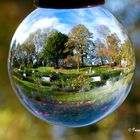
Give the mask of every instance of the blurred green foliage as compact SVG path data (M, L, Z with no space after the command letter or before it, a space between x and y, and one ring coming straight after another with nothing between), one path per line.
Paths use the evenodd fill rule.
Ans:
M132 40L136 48L135 49L137 61L136 75L134 85L130 95L127 98L123 104L119 109L103 120L96 124L81 128L68 128L51 125L44 122L35 117L24 108L18 100L14 93L12 89L8 78L7 65L7 60L10 41L14 32L24 17L28 15L34 8L31 0L26 0L22 1L16 0L1 0L0 3L0 140L86 140L133 140L140 140L140 133L128 132L128 128L133 128L140 129L140 93L139 95L140 87L140 54L139 56L140 48L140 43L138 43L139 37L139 32L135 32L140 30L140 18L133 15L140 15L140 11L137 5L140 7L140 0L131 1L131 5L129 0L120 1L124 4L119 7L120 0L116 1L116 5L118 7L118 13L117 11L117 7L114 11L112 7L115 2L112 0L107 0L107 6L118 16L120 20L122 20L125 27L130 31ZM126 16L128 12L127 20L123 21L122 19ZM129 14L132 7L132 3L134 7L131 11L131 14Z

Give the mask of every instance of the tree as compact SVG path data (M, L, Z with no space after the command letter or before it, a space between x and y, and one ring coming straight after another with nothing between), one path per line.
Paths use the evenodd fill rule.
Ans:
M99 39L96 39L95 43L97 50L97 52L96 57L100 59L101 63L101 65L104 65L104 59L106 59L107 54L106 53L106 49L107 49L104 43L98 38Z
M55 29L47 28L42 30L38 29L37 31L33 33L32 32L33 38L33 40L32 41L35 46L36 50L35 53L36 51L35 55L35 59L38 66L42 66L44 64L42 63L46 61L43 60L42 49L45 47L46 43L46 38L51 35L51 34L56 32L56 30Z
M125 40L123 44L122 43L121 55L121 59L123 59L127 62L127 66L131 72L132 69L133 71L135 67L135 58L134 51L132 47L131 42L129 40Z
M24 58L25 61L27 58L27 66L30 66L28 65L33 66L33 58L35 55L35 47L33 42L32 44L33 37L32 33L27 40L21 45L19 51L21 55L22 53L22 55Z
M65 51L64 53L65 47L65 45L64 45L68 40L68 36L64 34L63 34L60 32L57 31L53 33L47 38L45 46L43 49L42 54L43 52L44 59L48 60L47 61L47 64L50 65L51 65L57 68L59 67L59 61L60 59L64 59L66 56Z
M36 64L35 62L34 66L42 66L42 55L41 51L45 45L46 38L47 36L47 32L43 32L45 31L43 30L38 29L36 32L32 33L33 37L32 42L35 46L35 59L34 57Z
M108 36L107 35L108 47L108 56L114 64L115 65L119 65L120 63L120 46L121 44L119 39L117 35L116 34L112 34Z
M97 25L97 30L98 34L104 38L105 38L109 35L111 34L111 30L105 25L99 25L98 27Z
M121 56L120 51L121 51L120 47L121 49L121 43L117 35L116 34L113 34L109 35L106 37L107 41L107 45L100 41L102 40L98 39L97 39L95 43L98 47L97 54L98 57L100 57L102 65L104 65L104 61L108 61L109 64L109 61L111 65L113 64L115 66L120 64Z
M71 29L70 33L69 34L69 38L67 42L65 44L68 50L69 50L69 48L73 47L74 49L74 53L73 57L74 57L77 63L77 67L79 73L80 70L80 60L82 64L83 67L84 65L84 57L86 56L86 52L88 48L87 44L90 39L91 37L92 39L92 33L90 33L88 29L83 25L81 24L79 24L77 25Z
M12 44L10 52L10 56L11 68L18 68L22 66L23 64L23 66L27 66L25 58L26 59L27 59L27 55L26 57L21 49L21 45L18 43L17 42L15 39Z

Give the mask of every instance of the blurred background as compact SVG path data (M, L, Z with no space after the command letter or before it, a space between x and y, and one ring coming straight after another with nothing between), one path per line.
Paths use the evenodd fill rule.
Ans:
M140 140L140 132L129 132L128 130L129 128L136 129L140 129L140 66L140 0L115 0L106 0L105 7L109 9L119 20L129 32L135 51L137 64L135 77L135 81L131 92L123 104L113 113L103 120L95 124L86 127L80 128L68 128L51 125L42 121L35 117L22 106L13 91L9 82L7 68L7 61L9 46L12 37L17 27L21 22L31 11L35 9L32 3L32 0L26 0L22 1L16 0L1 0L0 3L0 140L86 140L135 140Z

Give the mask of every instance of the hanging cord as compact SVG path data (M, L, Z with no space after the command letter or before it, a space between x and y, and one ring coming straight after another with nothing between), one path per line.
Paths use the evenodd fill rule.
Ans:
M102 5L105 3L105 0L34 0L34 3L36 7L49 8L64 9L76 8L91 7L95 6Z

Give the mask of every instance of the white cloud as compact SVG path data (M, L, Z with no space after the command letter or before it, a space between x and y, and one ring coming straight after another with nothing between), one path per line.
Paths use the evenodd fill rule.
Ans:
M45 17L45 18L39 20L35 22L30 24L30 21L25 23L23 22L19 27L14 36L14 39L18 39L17 40L19 43L23 43L29 36L32 33L39 29L52 28L53 28L61 32L67 34L70 30L71 28L72 27L67 24L61 23L58 18L54 17L50 18Z
M51 18L45 18L38 21L34 24L33 23L32 30L33 31L35 31L37 29L43 29L49 27L55 27L59 22L59 20L57 18L53 17Z
M122 32L124 31L122 30L121 26L117 20L112 14L105 10L98 8L95 9L97 10L92 10L92 9L88 11L84 10L82 10L78 11L78 14L73 15L73 20L76 20L78 24L81 23L79 24L84 24L90 31L91 32L95 34L96 37L96 27L99 27L100 25L104 25L108 27L111 31L112 33L116 33L121 40L123 41L126 37Z
M101 8L92 8L87 9L89 10L81 9L80 10L62 11L61 11L60 15L57 10L56 13L57 13L56 15L54 11L54 14L48 12L44 11L45 10L40 11L39 16L37 13L39 12L34 12L34 14L32 15L23 22L22 23L19 27L15 34L14 39L16 39L21 43L23 43L29 36L29 34L34 32L39 29L52 28L53 28L63 33L67 34L71 29L73 27L78 24L83 24L93 33L97 36L96 27L98 27L100 25L104 25L108 27L111 31L113 33L117 33L121 40L122 39L123 41L124 37L122 33L122 28L121 30L120 25L112 15L108 11L104 10ZM59 16L62 14L64 16ZM50 17L50 13L52 14Z

